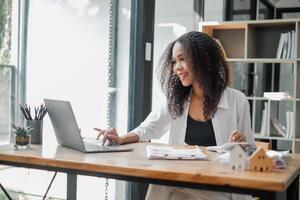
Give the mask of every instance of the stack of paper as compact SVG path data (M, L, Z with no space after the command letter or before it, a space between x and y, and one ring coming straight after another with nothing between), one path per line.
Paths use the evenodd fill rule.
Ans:
M205 148L210 151L221 152L219 153L229 151L233 149L235 146L240 145L250 145L246 142L230 142L226 143L222 144L224 145L216 146L209 146Z
M264 92L263 96L266 98L267 98L271 100L281 100L290 99L291 97L288 92Z
M183 148L185 147L180 148L167 146L168 147L156 146L152 145L148 145L146 148L147 155L148 159L203 159L207 158L207 155L204 154L199 147L189 147Z

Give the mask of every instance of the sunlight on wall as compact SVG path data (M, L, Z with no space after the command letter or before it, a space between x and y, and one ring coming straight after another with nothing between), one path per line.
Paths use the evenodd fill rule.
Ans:
M79 126L83 131L84 135L96 137L96 133L91 128L96 127L105 128L106 124L107 92L108 39L109 15L109 0L93 1L86 1L82 4L78 1L64 1L42 0L40 1L30 1L28 28L27 81L27 103L33 106L38 105L43 102L43 98L51 98L71 101L72 106ZM83 200L85 195L89 199L101 199L103 195L103 179L95 178L88 178L79 176L78 181L78 198ZM51 123L47 115L44 121L44 127L43 144L50 146L57 144ZM111 183L110 191L114 194L114 183ZM65 187L64 183L61 183L63 188Z
M108 2L98 2L101 9L98 15L94 16L80 15L77 10L69 7L67 3L58 3L48 0L31 2L29 21L28 44L27 81L27 97L28 103L35 105L41 103L44 97L71 100L80 127L85 128L97 126L105 126L106 122L106 90L107 82L108 14Z

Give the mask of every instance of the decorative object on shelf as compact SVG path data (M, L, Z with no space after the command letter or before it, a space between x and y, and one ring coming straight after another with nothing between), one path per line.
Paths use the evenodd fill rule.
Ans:
M12 127L15 129L14 134L14 147L17 149L25 149L30 147L31 141L31 131L34 129L31 127L23 127L17 126L13 124Z
M257 148L257 150L250 156L249 161L249 169L253 171L261 171L259 172L271 171L273 163L272 158L268 157L265 151L261 148Z
M279 134L285 138L287 138L287 131L286 127L281 124L277 119L273 118L271 118L271 122L274 127L278 132Z
M42 104L40 106L36 107L34 107L34 118L31 114L31 110L30 106L27 106L27 104L23 104L25 105L20 105L20 108L26 120L26 125L32 127L33 129L31 133L31 143L34 144L42 144L43 123L43 119L47 112L46 106Z

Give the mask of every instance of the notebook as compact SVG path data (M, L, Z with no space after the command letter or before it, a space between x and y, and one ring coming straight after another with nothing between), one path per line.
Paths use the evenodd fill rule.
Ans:
M129 151L134 150L126 146L114 144L112 145L103 145L97 141L92 142L89 140L83 140L80 132L81 132L77 124L75 116L70 102L68 101L49 99L44 99L45 104L52 124L55 134L58 143L63 146L76 150L87 153L104 152L118 152Z

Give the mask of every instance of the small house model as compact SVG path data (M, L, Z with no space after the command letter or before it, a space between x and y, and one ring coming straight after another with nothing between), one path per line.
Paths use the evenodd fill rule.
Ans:
M247 166L247 153L244 147L240 145L236 145L230 152L230 167L234 170L246 170Z
M253 171L262 171L260 172L271 171L272 169L272 159L266 155L265 151L261 148L258 148L251 156L249 162L249 169Z

